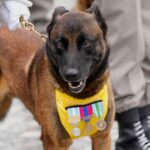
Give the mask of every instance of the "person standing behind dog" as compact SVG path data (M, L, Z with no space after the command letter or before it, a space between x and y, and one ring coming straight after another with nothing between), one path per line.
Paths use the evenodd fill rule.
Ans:
M32 2L31 2L28 0L0 0L0 18L3 24L7 25L10 30L13 30L19 27L21 27L20 23L19 22L19 18L21 15L25 17L24 18L28 20L30 16L30 12L28 8L32 6Z
M108 32L108 36L111 43L110 69L110 70L116 103L116 109L117 113L116 118L118 122L119 126L119 137L116 143L116 150L150 150L150 1L148 0L115 0L96 0L97 4L105 17L109 28Z
M48 24L50 20L49 12L52 8L54 4L54 0L31 0L32 4L33 2L33 7L30 7L29 9L31 13L31 17L30 18L32 22L35 26L36 30L42 33L46 33L46 29Z

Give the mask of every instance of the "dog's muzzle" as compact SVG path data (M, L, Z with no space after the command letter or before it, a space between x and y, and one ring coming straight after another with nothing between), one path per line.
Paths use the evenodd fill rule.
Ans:
M76 82L68 82L68 84L69 90L73 93L81 93L85 87L86 85L86 80L82 80L84 81Z

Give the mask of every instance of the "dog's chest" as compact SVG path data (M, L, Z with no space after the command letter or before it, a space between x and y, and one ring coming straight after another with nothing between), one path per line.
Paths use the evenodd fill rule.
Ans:
M78 138L84 136L89 136L94 134L105 129L107 125L106 126L105 118L107 114L108 108L108 95L107 86L105 85L102 90L95 95L91 97L89 97L85 99L77 99L68 95L57 90L56 91L56 101L57 109L60 121L62 125L65 129L68 134L71 138Z

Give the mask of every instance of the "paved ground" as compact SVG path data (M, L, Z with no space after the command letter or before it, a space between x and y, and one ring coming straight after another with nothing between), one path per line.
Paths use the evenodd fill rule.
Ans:
M39 138L41 134L40 130L40 126L35 122L31 114L24 106L19 100L15 99L13 102L13 104L7 116L4 121L0 121L0 150L43 150L41 142ZM80 150L78 149L87 150L91 150L91 142L89 138L87 137L88 138L83 138L79 140L75 140L73 144L70 149L71 150ZM114 150L114 142L117 137L117 131L116 122L112 131L112 135L113 141L112 146L112 150Z

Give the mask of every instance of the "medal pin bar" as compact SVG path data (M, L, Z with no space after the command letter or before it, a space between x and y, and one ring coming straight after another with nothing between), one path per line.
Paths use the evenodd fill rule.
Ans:
M92 116L92 109L91 105L86 105L88 106L84 106L80 107L80 112L81 118L85 123L84 129L83 130L85 135L89 135L93 129L93 127L90 123L90 120Z
M79 136L81 132L79 128L78 127L79 124L81 120L79 107L71 107L73 108L69 108L67 109L68 113L68 120L70 124L72 127L72 134L77 137Z
M97 129L100 131L104 130L104 128L105 130L107 126L105 120L103 119L102 118L104 111L103 103L102 102L99 102L92 104L92 108L93 112L97 118L99 118L98 122L96 124Z

